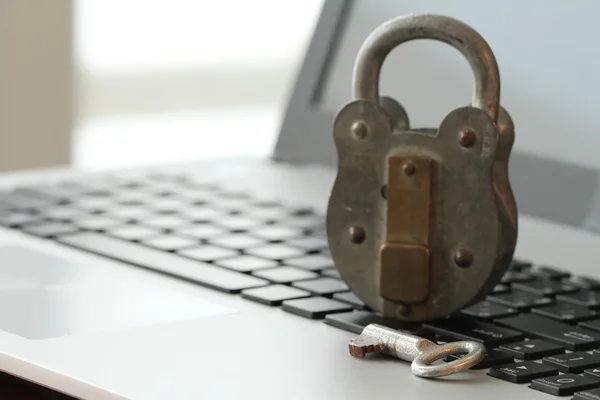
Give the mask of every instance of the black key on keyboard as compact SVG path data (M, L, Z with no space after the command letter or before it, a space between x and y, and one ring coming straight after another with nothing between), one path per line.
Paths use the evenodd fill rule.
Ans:
M287 300L283 302L282 309L288 312L311 319L321 319L329 314L347 312L352 311L352 307L348 304L327 298L319 297L310 297L312 298L307 298L291 300Z
M319 254L314 254L302 257L287 259L285 263L291 265L314 271L328 269L335 266L330 256Z
M594 319L596 320L584 321L579 323L578 326L583 327L581 328L589 329L595 331L600 332L600 319Z
M262 304L273 306L277 306L281 305L283 301L288 300L310 297L310 293L306 291L284 285L272 285L270 286L248 289L242 291L242 297Z
M229 293L237 293L244 289L269 285L268 281L201 262L193 260L131 242L128 242L93 232L86 232L64 236L57 240L67 245L114 259L173 276L186 279L217 290Z
M219 246L232 249L241 250L248 249L248 248L260 246L266 243L262 240L254 237L247 234L243 234L229 234L225 236L216 237L213 239L208 239L209 243Z
M513 292L498 294L494 294L487 296L487 300L496 303L504 305L508 307L524 311L540 305L552 304L554 300L540 296L535 294L522 291L513 291Z
M483 360L474 366L469 369L476 370L486 369L493 366L509 364L515 362L512 356L506 353L492 349L486 350L486 354ZM464 356L465 355L451 355L446 358L446 362L453 361Z
M491 376L514 383L523 383L532 381L534 379L558 375L558 370L552 367L529 361L525 361L491 368L488 374Z
M312 280L300 281L291 284L295 287L306 290L317 295L328 296L335 294L333 293L348 291L348 288L345 282L331 278L320 278Z
M499 324L523 333L530 337L545 339L554 342L563 346L569 350L588 350L600 347L600 334L546 318L533 314L522 314L517 316L498 319L494 323Z
M500 283L507 284L518 282L524 282L533 280L537 277L526 270L522 271L510 271L505 274L502 279Z
M536 390L556 396L565 396L572 395L578 391L600 387L600 382L589 378L573 374L564 374L561 375L536 379L531 382L530 388Z
M256 271L262 269L271 268L275 267L279 264L275 261L257 257L243 255L230 258L215 260L214 264L222 267L234 270L241 272L247 272Z
M459 340L473 340L482 342L489 347L494 347L506 343L523 340L523 334L516 331L473 319L460 317L453 317L430 322L423 325L423 328L433 332L444 337L450 337Z
M520 360L534 360L553 355L565 353L565 349L561 346L550 342L538 339L531 340L514 343L506 344L499 347L499 350L511 355Z
M200 245L198 241L190 238L181 237L174 235L163 235L145 239L140 242L146 245L160 250L169 251L173 251L180 250L188 248L197 247Z
M584 375L597 380L600 380L600 368L591 368L584 371Z
M587 291L583 290L576 293L565 294L563 295L559 295L556 297L556 301L569 303L586 307L593 309L600 309L600 292L592 291Z
M238 252L234 250L222 248L217 246L207 245L200 245L194 248L179 250L178 254L197 260L208 262L231 257L238 255Z
M0 211L0 225L13 228L15 227L40 221L40 217L37 215L23 212L9 211Z
M341 292L332 294L334 299L345 302L351 305L358 310L365 310L368 308L364 302L357 296L352 292Z
M337 279L341 279L341 276L338 269L334 267L331 268L328 268L320 271L321 275Z
M555 280L559 280L570 277L571 273L567 271L551 267L545 266L540 267L536 268L532 271L534 274L541 275L549 279Z
M581 351L545 357L543 363L558 369L560 372L571 373L581 373L586 369L600 366L600 354L596 353L589 353Z
M265 225L256 227L249 232L249 234L261 239L269 241L285 241L290 239L302 237L302 231L301 229L284 226L278 226Z
M510 287L506 285L502 284L497 284L492 291L493 295L494 294L506 293L510 291Z
M73 220L73 224L78 227L82 229L89 230L101 231L106 230L111 228L115 228L123 225L123 221L121 221L101 215L88 215L86 216L82 216Z
M304 250L284 244L271 244L263 246L253 248L246 250L247 254L259 257L276 260L280 260L288 258L296 257L300 256L304 254Z
M74 226L60 222L43 222L41 223L24 225L21 229L25 232L33 235L42 237L46 238L50 238L66 234L77 232L78 228Z
M590 277L582 276L575 276L570 278L567 282L572 285L577 286L583 289L590 290L595 290L600 289L600 281L596 279Z
M596 400L600 399L600 388L595 388L597 389L588 389L576 392L572 400Z
M374 323L394 329L401 329L415 334L421 335L425 333L420 329L419 324L405 322L395 319L382 317L371 312L365 311L352 311L343 313L327 315L324 322L329 325L351 332L358 334L362 333L363 329L369 324ZM428 332L424 334L427 336Z
M542 296L556 296L554 295L576 292L580 289L579 288L570 284L544 278L539 278L534 280L526 282L516 282L512 284L512 288L515 290L527 291Z
M121 239L133 241L137 241L154 237L160 236L162 234L157 230L141 226L133 225L124 225L116 228L111 229L106 232L107 234Z
M318 274L300 268L288 266L281 266L275 268L263 269L253 272L253 275L276 283L287 284L293 282L318 278Z
M487 320L491 320L497 318L509 316L518 314L517 310L501 305L493 303L489 301L483 301L462 310L461 311L462 314L486 321Z
M510 268L511 271L524 271L529 269L532 267L532 263L527 261L515 259L513 259L509 268Z
M57 204L57 202L55 201L48 202L39 198L28 196L22 195L15 192L7 193L9 192L2 192L0 195L0 203L5 204L12 208L20 210L36 210L40 208L46 207L53 204Z
M566 303L555 304L531 309L533 313L564 322L572 323L597 318L599 314L584 307Z

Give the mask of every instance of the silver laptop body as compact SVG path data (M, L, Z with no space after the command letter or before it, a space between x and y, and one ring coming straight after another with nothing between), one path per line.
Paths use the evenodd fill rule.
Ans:
M288 264L306 270L313 279L329 278L317 264L327 257L327 249L311 249L311 234L322 237L322 220L335 170L335 153L331 137L332 115L349 99L352 65L357 49L370 31L389 18L409 12L431 12L451 15L473 26L488 40L499 61L502 78L502 105L511 112L517 128L517 142L511 166L511 178L521 214L517 258L600 279L597 266L600 255L598 183L596 116L600 52L586 41L600 30L595 22L597 3L590 0L571 4L539 0L504 6L475 1L449 2L440 0L391 2L326 0L289 101L273 157L268 160L223 160L165 167L101 172L47 171L3 175L1 183L6 192L0 200L3 210L25 208L39 210L28 217L3 211L0 242L0 371L75 398L96 399L418 399L550 399L551 395L487 375L488 369L468 371L445 379L429 380L413 376L407 363L382 356L359 360L348 355L348 340L357 334L324 322L325 315L270 304L239 294L269 280L249 267L215 261L239 256L291 260ZM434 126L451 108L469 102L473 79L461 55L440 43L416 42L397 50L384 65L381 88L404 104L415 125ZM109 226L97 210L115 207L128 218L127 226ZM143 232L132 225L160 230L162 240L123 239ZM347 305L330 315L353 312L354 306L339 300L332 291L325 298ZM195 240L198 249L173 250L183 240ZM83 207L81 214L62 210L73 204ZM317 289L285 282L284 286L308 291ZM63 198L48 211L43 203ZM259 215L264 224L258 227L251 220ZM237 237L237 246L227 241L229 236ZM177 208L184 202L187 208L180 215ZM100 246L113 255L97 253ZM134 217L136 208L148 211ZM81 199L83 186L91 190ZM293 237L294 229L305 236ZM74 203L63 200L72 194ZM295 259L309 258L304 265Z

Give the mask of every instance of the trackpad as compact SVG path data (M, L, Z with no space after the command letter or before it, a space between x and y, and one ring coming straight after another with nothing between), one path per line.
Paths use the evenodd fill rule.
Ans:
M68 335L123 329L231 313L235 310L200 298L173 291L163 287L140 283L129 278L108 274L95 274L93 268L86 268L61 258L27 248L17 247L0 247L0 330L15 334L28 339L44 339Z

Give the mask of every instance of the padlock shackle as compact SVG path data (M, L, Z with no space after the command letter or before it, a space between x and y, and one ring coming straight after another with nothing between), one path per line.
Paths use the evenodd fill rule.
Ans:
M413 14L392 19L381 25L369 35L361 47L354 66L353 77L353 93L354 99L364 99L379 103L379 83L381 68L386 57L393 49L403 43L418 39L429 39L436 40L449 44L461 52L467 59L474 75L474 85L473 96L471 105L486 112L495 124L497 122L500 99L500 80L498 66L494 55L488 44L479 33L469 26L451 17L428 14Z

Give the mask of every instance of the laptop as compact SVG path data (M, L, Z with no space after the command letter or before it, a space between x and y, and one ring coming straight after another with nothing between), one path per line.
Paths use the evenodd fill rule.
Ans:
M5 375L36 384L49 398L118 399L411 399L549 399L556 395L591 399L600 382L600 317L595 310L600 309L600 251L597 144L596 113L600 53L585 40L599 34L594 0L572 4L534 0L504 7L474 1L448 2L440 0L362 1L326 0L290 96L274 151L269 159L232 159L98 172L52 170L2 175L0 208L0 368ZM488 350L485 361L470 370L438 380L412 376L409 363L381 355L359 359L349 356L348 343L371 321L397 328L397 322L379 318L342 282L327 249L324 215L337 161L331 130L335 112L350 99L353 61L363 40L378 25L399 14L429 12L454 16L472 26L486 38L497 56L502 76L502 104L512 114L518 134L509 170L520 213L519 241L511 269L486 300L448 318L416 326L417 333L439 342L467 339L483 342ZM435 127L447 112L470 101L472 78L466 62L456 50L438 42L414 41L395 50L383 66L381 92L394 97L408 109L413 126Z

